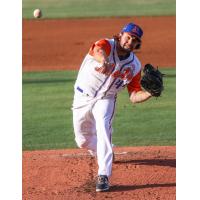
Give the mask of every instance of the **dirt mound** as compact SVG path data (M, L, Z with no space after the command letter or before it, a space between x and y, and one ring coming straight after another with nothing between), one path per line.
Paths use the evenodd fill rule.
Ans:
M28 151L23 152L23 200L28 200L32 199L36 200L54 200L52 199L61 200L67 199L74 200L101 200L105 199L126 200L130 199L141 200L176 200L176 162L175 147L124 147L122 148L114 148L116 162L113 165L113 170L111 180L110 178L111 187L109 192L101 193L95 193L95 181L97 169L97 164L95 158L91 157L86 151L77 149L65 150L35 151L28 152Z

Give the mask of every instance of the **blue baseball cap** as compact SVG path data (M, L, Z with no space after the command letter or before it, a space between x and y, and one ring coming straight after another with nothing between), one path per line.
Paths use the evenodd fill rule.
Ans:
M136 37L137 37L140 41L143 34L143 30L137 25L133 23L128 23L130 24L125 25L121 32L124 33L122 32L127 32Z

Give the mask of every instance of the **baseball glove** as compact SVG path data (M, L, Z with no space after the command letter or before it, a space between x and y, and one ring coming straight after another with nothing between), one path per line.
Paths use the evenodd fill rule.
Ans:
M153 96L155 97L159 97L164 89L163 82L163 78L164 74L163 74L157 69L152 65L151 64L147 64L144 66L143 73L144 73L141 80L141 86Z

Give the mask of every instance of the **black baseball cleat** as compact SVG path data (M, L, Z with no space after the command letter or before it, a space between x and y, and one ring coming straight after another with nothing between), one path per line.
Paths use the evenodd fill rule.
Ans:
M99 175L97 178L96 188L96 192L101 192L109 190L109 186L108 177L105 175Z

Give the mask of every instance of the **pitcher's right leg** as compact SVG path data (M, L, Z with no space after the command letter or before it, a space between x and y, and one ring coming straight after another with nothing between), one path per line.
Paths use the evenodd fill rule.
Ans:
M99 169L98 170L98 175L106 175L107 177L111 176L112 170L113 151L112 144L112 122L115 109L115 99L101 99L103 100L98 100L93 108L93 112L96 123L97 139L97 153Z

